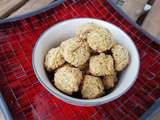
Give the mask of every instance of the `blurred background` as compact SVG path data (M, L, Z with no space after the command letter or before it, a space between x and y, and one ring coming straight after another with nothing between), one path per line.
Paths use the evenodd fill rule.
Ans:
M144 29L151 34L159 39L160 39L160 25L159 23L160 19L160 15L158 11L160 10L160 0L109 0L111 1L121 8L136 22L140 25L141 25L143 29ZM44 7L53 2L57 0L0 0L0 20L2 20L15 17L21 15L34 11L40 8Z

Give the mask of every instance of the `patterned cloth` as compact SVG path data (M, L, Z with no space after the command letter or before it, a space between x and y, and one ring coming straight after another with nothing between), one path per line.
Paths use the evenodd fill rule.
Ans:
M0 89L12 114L14 119L19 120L26 120L24 119L33 120L31 119L40 120L105 120L109 119L114 120L135 120L139 118L160 96L160 46L149 38L128 21L108 2L104 0L67 0L65 3L57 7L35 16L24 19L14 22L0 24ZM35 75L33 71L31 62L32 60L32 51L35 44L37 40L44 31L49 27L61 21L73 18L78 18L80 17L85 17L96 18L104 20L112 23L118 26L122 29L132 38L136 45L139 51L141 62L141 66L139 75L136 82L130 90L125 94L119 98L110 103L99 106L93 107L80 107L71 105L64 102L56 98L52 95L40 84Z

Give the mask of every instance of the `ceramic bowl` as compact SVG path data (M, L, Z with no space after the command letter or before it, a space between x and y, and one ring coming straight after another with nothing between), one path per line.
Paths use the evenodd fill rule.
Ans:
M101 20L88 18L80 18L76 19L73 19L61 22L51 27L43 33L39 39L38 40L34 48L32 59L32 63L34 71L39 81L44 87L47 90L54 96L66 102L74 105L83 106L94 106L103 104L114 100L126 93L131 87L135 82L139 72L140 64L139 55L136 47L134 43L128 35L118 27L110 23ZM110 31L113 35L114 39L118 41L120 44L128 49L130 57L130 62L128 66L126 68L120 75L118 83L114 90L111 93L99 98L93 99L80 99L69 96L61 92L54 87L47 76L46 72L44 68L44 58L46 54L51 48L56 47L63 41L68 39L69 38L74 36L75 34L76 29L80 26L90 22L92 22L104 27L105 28L109 29Z

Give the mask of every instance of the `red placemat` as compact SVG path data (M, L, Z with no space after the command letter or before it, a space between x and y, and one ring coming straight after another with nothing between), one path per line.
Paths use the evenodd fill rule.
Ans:
M103 120L112 119L129 120L138 119L160 96L160 46L149 38L143 33L135 27L123 17L113 7L110 3L103 0L67 0L65 3L53 9L51 9L44 13L28 18L14 22L0 24L0 89L7 103L12 114L14 119L21 120L27 119L29 120L33 119L40 120L62 120L66 119L71 120ZM118 26L126 32L133 40L138 48L141 60L141 67L139 75L137 80L133 87L125 94L116 100L107 104L95 107L81 107L70 105L52 96L38 81L33 71L31 63L32 55L32 51L35 44L41 33L49 27L53 25L58 22L68 19L73 18L77 18L80 17L88 17L101 19L112 23Z

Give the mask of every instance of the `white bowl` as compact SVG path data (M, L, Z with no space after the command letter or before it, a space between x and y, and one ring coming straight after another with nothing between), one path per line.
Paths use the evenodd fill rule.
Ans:
M66 102L74 105L85 106L94 106L99 105L110 102L119 97L123 95L135 82L139 71L140 63L138 52L135 45L129 36L119 28L116 26L110 23L101 20L88 18L81 18L77 19L73 19L62 22L57 24L53 26L43 33L37 42L34 48L32 59L32 63L34 71L38 79L43 86L53 95L62 100ZM84 24L89 23L87 22L92 22L102 26L105 28L109 29L115 39L122 45L128 49L130 57L130 62L126 69L121 73L118 83L116 87L111 93L100 98L88 100L84 99L73 98L73 97L66 95L61 92L54 87L48 78L45 70L43 65L44 61L44 58L46 54L51 48L56 47L63 41L69 38L74 36L77 28L78 27Z

